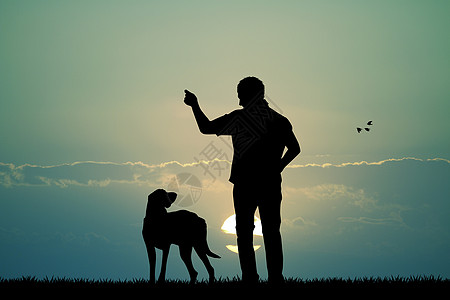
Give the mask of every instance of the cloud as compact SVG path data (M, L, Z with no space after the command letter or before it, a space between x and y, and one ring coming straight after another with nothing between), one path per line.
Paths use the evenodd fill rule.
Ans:
M94 180L90 179L85 183L80 182L76 180L66 179L54 179L41 176L36 177L44 183L44 184L49 186L53 185L62 188L66 188L70 186L74 186L95 187L104 187L108 186L111 182L111 180L110 179L100 180Z
M403 212L411 209L411 206L397 203L392 203L376 194L369 193L364 189L342 184L322 184L314 186L297 188L285 187L288 199L298 199L289 209L290 214L294 211L301 212L302 216L291 217L285 218L284 224L292 227L303 228L312 228L309 226L317 226L317 229L324 229L328 232L338 228L343 224L350 226L357 224L390 225L395 226L406 226L401 216Z
M394 217L388 218L380 218L358 217L359 218L353 217L339 217L336 219L343 222L354 223L360 223L378 225L404 225L403 221L399 216L396 218L392 218Z
M181 163L177 161L172 161L155 164L149 164L141 162L126 162L122 163L112 162L81 161L69 163L64 163L52 165L40 165L27 163L19 166L9 163L4 163L0 162L0 184L5 187L20 186L56 186L62 188L73 186L98 187L105 187L111 184L123 184L152 185L161 181L160 175L166 170L180 168L188 168L197 167L201 165L209 165L217 162L230 164L230 161L215 159L210 161L199 160L199 161L187 163Z
M65 188L72 186L93 187L106 187L112 184L127 184L155 186L165 180L160 176L174 175L173 170L187 169L191 171L200 166L203 170L218 163L224 164L227 170L231 164L229 160L216 159L212 160L200 160L186 163L182 163L175 160L156 164L150 164L142 162L123 162L81 161L49 165L41 165L28 163L17 166L11 163L0 162L0 185L5 187L22 186L54 186ZM288 169L309 168L341 168L359 166L379 166L390 163L405 162L411 161L424 163L439 162L450 164L450 160L442 158L433 158L425 159L410 157L392 158L374 162L361 161L336 164L329 163L317 164L313 163L300 165L288 165ZM351 191L343 186L317 186L314 190L302 191L312 197L327 197L328 193L341 194L350 193L354 199L361 196L356 195L359 191ZM226 174L222 177L228 180L228 172L221 172Z
M372 210L376 205L376 200L365 192L365 190L342 184L322 184L308 187L294 188L288 186L284 188L285 192L291 197L296 194L300 194L307 199L320 202L339 202L349 204L349 205L358 207L365 210Z
M387 163L391 162L412 161L424 162L441 161L450 164L450 160L442 158L436 158L424 159L412 157L405 157L401 158L391 158L375 162L360 161L358 162L349 162L338 164L327 163L319 164L314 163L308 164L298 165L300 164L294 165L290 165L286 168L294 168L319 167L323 168L334 167L361 166L365 165L368 166L378 166Z
M314 221L307 219L304 218L300 216L290 220L292 219L284 219L282 223L288 226L295 226L300 227L313 226L317 226L317 223Z

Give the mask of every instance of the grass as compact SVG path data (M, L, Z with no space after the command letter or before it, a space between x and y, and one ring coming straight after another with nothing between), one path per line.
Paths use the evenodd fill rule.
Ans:
M203 281L191 284L187 281L175 280L169 280L162 284L151 285L148 281L143 279L121 280L113 280L107 279L95 280L78 278L74 279L64 278L51 278L37 279L36 277L26 276L13 279L6 279L0 278L0 288L136 288L169 289L181 288L190 289L232 289L244 287L238 278L228 279L219 278L213 285ZM287 278L284 284L278 287L288 289L295 288L306 289L311 288L315 289L348 288L356 289L363 288L449 288L450 279L444 279L439 276L426 276L396 277L392 276L382 278L378 277L348 278L333 278L311 279ZM273 287L264 281L260 281L256 286L251 287L261 289Z

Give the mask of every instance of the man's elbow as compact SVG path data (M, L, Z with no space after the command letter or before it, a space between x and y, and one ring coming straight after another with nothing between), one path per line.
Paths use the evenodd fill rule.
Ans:
M207 128L203 127L199 127L200 132L203 134L208 134L208 132Z
M295 157L299 155L301 151L299 144L298 143L294 145L287 149L292 153L293 158L294 157Z
M214 133L209 123L210 122L203 124L200 125L199 123L199 129L202 134L210 134Z

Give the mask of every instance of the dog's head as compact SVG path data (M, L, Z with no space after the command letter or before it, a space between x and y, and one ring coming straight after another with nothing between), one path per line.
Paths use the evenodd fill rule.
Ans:
M168 207L169 208L176 199L177 195L175 192L168 192L163 189L157 189L149 195L148 194L147 212L147 216L149 216L149 213L154 213L158 214L162 212L164 213Z

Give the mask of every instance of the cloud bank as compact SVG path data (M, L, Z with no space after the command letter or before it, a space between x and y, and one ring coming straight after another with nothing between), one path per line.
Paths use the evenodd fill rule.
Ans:
M114 184L130 184L154 186L162 182L161 175L165 170L182 169L189 169L221 163L227 168L231 165L231 161L225 160L215 159L210 161L202 160L194 162L182 163L174 160L157 164L150 164L142 162L123 162L81 161L51 165L40 165L28 163L17 166L11 163L0 162L0 185L5 187L22 186L56 186L62 188L66 188L70 186L99 187L104 187ZM384 164L408 161L425 163L434 162L442 162L450 165L450 160L442 158L432 158L424 159L412 157L405 157L403 158L391 158L379 161L371 162L364 161L348 162L337 164L329 163L317 164L313 163L307 164L288 165L287 169L309 168L337 168L367 166L379 166Z

